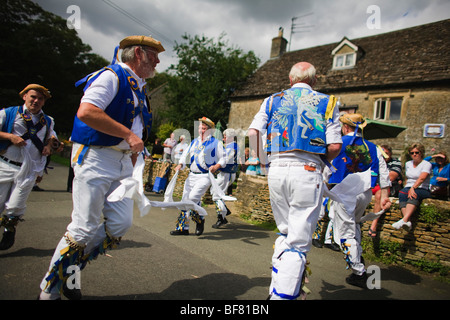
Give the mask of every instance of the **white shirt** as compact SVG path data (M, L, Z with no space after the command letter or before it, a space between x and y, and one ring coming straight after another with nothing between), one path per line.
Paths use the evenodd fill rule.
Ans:
M182 165L181 169L184 169L187 163L194 154L196 154L196 147L202 145L204 141L205 141L211 138L211 134L202 141L200 136L191 142L190 146L183 153L178 164ZM218 141L217 148L215 151L215 162L221 165L223 169L226 165L226 156L224 150L223 143L220 141ZM208 170L205 159L204 154L200 150L198 159L201 163L197 163L194 160L190 165L190 171L198 173L203 171L199 169L199 165L203 170Z
M85 102L92 104L104 111L109 105L117 94L118 93L119 85L118 79L115 73L110 70L106 70L89 86L81 100L81 103ZM134 121L130 130L140 138L142 139L143 123L141 117L136 117L140 119L140 121ZM123 63L118 64L127 71L137 80L140 91L146 83L145 79L141 79L133 72L129 66ZM121 149L130 149L129 144L124 140L116 146ZM135 93L133 92L135 107L140 103Z
M323 164L320 155L299 151L291 151L293 152L279 153L273 153L269 155L269 162L280 161L288 161L311 162L318 164ZM339 121L339 108L336 106L334 110L332 122L328 120L326 127L326 138L327 144L342 143L341 133L341 129ZM267 127L268 116L266 112L266 105L269 98L268 96L262 103L259 111L255 116L249 128L258 130L263 135L266 133ZM292 86L292 88L305 88L311 90L313 89L308 84L302 83L297 83Z
M22 147L14 146L16 145L11 144L3 155L10 160L18 162L23 162L24 159L21 150ZM17 113L14 123L13 128L11 133L18 136L23 136L28 130L25 122L19 113ZM30 145L28 150L30 154L31 159L36 160L40 160L42 156L41 152L37 149L30 139L25 142ZM43 112L42 110L36 115L30 113L24 103L23 108L23 112L31 116L34 125L39 121L40 117ZM43 126L41 130L37 132L37 137L45 144L46 133L47 131L47 126ZM54 130L54 121L53 118L49 129L48 137L49 139L52 135L58 138ZM6 119L6 114L5 110L0 110L0 128L2 127L4 122Z
M430 162L423 160L420 164L415 167L414 168L413 162L412 160L405 163L405 171L407 182L405 186L406 187L412 187L419 177L422 172L426 172L430 174L429 175L419 187L420 188L429 189L430 178L432 169L432 165Z

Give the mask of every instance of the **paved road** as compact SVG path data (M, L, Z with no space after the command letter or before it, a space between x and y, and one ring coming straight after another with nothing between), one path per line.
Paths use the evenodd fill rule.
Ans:
M270 282L270 259L276 234L245 223L233 215L229 216L230 223L222 229L212 229L211 225L215 222L214 208L209 208L205 231L200 238L194 235L177 237L170 236L169 231L174 227L177 214L176 210L154 208L147 216L141 217L136 210L134 224L118 248L99 258L86 267L81 276L82 291L85 299L100 300L262 300L266 299ZM71 194L66 192L67 168L53 163L54 167L40 185L46 192L32 192L27 204L26 221L19 224L15 244L11 249L0 252L0 300L34 300L39 292L39 284L46 271L55 247L69 222L72 207ZM311 263L312 273L308 287L311 291L308 300L331 300L352 299L356 300L387 299L413 300L417 299L450 300L450 286L399 267L380 265L381 289L364 290L347 285L344 280L349 273L346 269L342 254L328 249L313 248L308 257ZM147 194L151 200L162 200L162 196Z

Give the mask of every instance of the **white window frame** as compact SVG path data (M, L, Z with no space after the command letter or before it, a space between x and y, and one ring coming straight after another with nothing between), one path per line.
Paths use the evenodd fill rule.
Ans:
M401 115L403 107L403 103L404 101L403 97L385 97L383 98L379 98L374 101L374 112L373 116L374 120L383 120L381 121L393 120L398 121L396 120L401 120ZM401 102L400 111L400 115L398 119L390 119L391 111L391 101L394 100L400 100ZM382 109L384 106L384 116L382 110Z
M336 70L352 68L356 65L356 52L353 52L349 53L341 54L337 54L334 56L333 63L333 69ZM339 66L337 65L339 58L343 58L343 62L342 66ZM351 60L351 64L347 64L347 62L350 58Z

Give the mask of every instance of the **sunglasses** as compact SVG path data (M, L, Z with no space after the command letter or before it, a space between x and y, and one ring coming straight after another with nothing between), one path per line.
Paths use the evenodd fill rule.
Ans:
M410 155L419 154L421 153L419 152L410 152Z

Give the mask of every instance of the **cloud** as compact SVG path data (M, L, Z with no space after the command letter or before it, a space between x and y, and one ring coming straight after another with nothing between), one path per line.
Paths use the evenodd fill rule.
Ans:
M229 43L247 51L251 50L265 62L269 57L272 38L277 36L279 27L284 27L284 37L290 41L292 17L301 17L294 22L305 29L299 28L292 36L291 51L339 41L345 36L351 39L383 33L450 18L450 1L446 0L425 1L419 0L338 0L277 0L131 0L34 0L46 10L68 19L69 15L66 11L69 5L78 5L81 11L81 28L78 32L81 39L92 47L94 52L110 60L115 47L122 38L134 34L151 34L163 43L166 50L160 57L161 62L157 69L160 73L177 60L173 50L174 43L182 41L181 37L186 33L192 35L204 35L210 38L217 38L224 32ZM379 6L381 20L380 29L369 29L366 24L370 14L366 9L372 4Z

